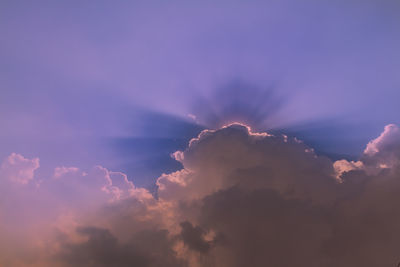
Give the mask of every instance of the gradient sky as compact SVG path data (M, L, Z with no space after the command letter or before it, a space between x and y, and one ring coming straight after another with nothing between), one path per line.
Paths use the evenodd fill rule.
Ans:
M180 141L175 142L170 138L188 140L205 127L215 128L234 120L252 123L255 128L263 130L278 129L298 135L325 153L334 155L359 156L366 142L377 135L387 123L399 123L400 61L399 2L394 0L340 1L279 1L152 1L56 1L0 1L1 64L0 118L2 123L1 138L1 157L17 152L32 156L41 156L43 164L53 165L58 163L81 165L103 164L111 168L122 167L126 172L133 163L143 167L143 160L158 164L158 176L169 159L155 160L152 156L131 151L131 159L128 163L125 146L120 147L121 142L129 142L135 148L135 138L146 138L141 147L147 145L155 154L172 152L182 146ZM194 122L187 114L195 115L198 119ZM117 158L124 153L124 160Z
M33 168L36 177L50 177L58 166L72 167L86 170L98 165L114 172L122 172L136 185L156 194L161 175L185 169L184 161L170 155L176 151L188 149L188 142L205 129L218 129L233 122L249 125L252 130L296 137L315 150L315 154L333 161L345 159L347 168L353 170L365 155L365 146L380 135L387 124L400 125L400 2L396 0L329 0L205 1L16 1L1 0L0 6L0 162L24 162ZM34 158L40 158L40 168L36 167ZM183 224L182 229L191 229L191 225Z

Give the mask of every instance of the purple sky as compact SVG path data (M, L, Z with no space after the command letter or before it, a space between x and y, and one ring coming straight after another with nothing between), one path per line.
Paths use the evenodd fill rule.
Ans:
M2 1L0 10L1 64L0 118L2 123L0 156L4 157L12 152L44 157L51 167L61 162L90 166L99 162L115 169L124 164L115 155L105 139L156 137L171 138L165 129L159 129L159 120L167 124L163 115L181 118L183 125L176 126L185 131L186 121L206 127L218 127L232 120L240 120L262 130L281 129L294 133L322 150L335 155L359 155L365 142L377 135L387 123L399 123L400 104L398 105L400 78L398 74L400 64L399 1L306 1L239 1L165 2L101 1L45 2ZM199 132L193 131L191 136L176 134L175 138L191 138ZM316 127L321 133L316 140L311 133ZM160 116L147 121L146 112ZM199 119L195 123L187 114L193 114ZM151 124L151 133L143 126ZM132 158L141 158L133 153Z
M299 136L323 152L334 155L359 155L364 144L379 133L384 125L399 122L400 51L399 15L400 7L398 1L306 1L239 1L165 2L101 1L45 2L2 1L0 10L1 58L0 118L3 126L0 134L1 158L15 152L45 158L43 165L53 167L59 163L87 166L100 163L111 168L121 168L133 176L157 177L164 168L177 168L168 157L160 160L131 151L130 160L113 147L115 142L108 139L145 138L184 138L179 144L169 141L169 149L159 148L165 155L178 149L201 129L191 123L214 128L235 120L243 121L260 130L278 129ZM163 125L170 124L163 116L181 120L173 137ZM146 173L149 168L143 168L143 172L135 173L127 165L144 166L143 159L159 171ZM159 141L150 141L151 147L157 154ZM196 122L189 118L189 113L198 117ZM148 119L147 113L160 115Z
M89 166L100 162L114 169L123 164L105 139L171 137L169 130L159 124L168 125L165 116L183 123L174 126L185 132L188 126L190 134L183 134L177 129L172 137L186 139L195 136L202 127L218 127L232 120L240 120L262 130L278 129L291 132L330 154L359 155L365 142L377 135L387 123L399 123L400 51L399 13L400 7L399 1L286 1L171 1L167 2L129 1L56 1L31 2L27 1L2 1L0 5L1 62L0 118L2 125L0 134L1 158L15 152L47 158L44 163L52 166L61 162ZM316 128L322 133L315 139L311 134ZM189 118L189 113L198 117L196 122ZM150 120L145 114L159 114ZM132 158L141 158L133 153Z
M57 256L61 266L81 266L67 261L82 258L79 253L82 249L67 243L78 240L71 229L78 225L76 234L89 237L88 242L106 237L115 254L110 261L128 256L125 264L141 266L157 266L146 253L153 237L161 242L157 252L166 266L187 266L171 255L180 250L185 260L194 260L188 266L237 266L228 260L233 258L239 266L247 266L247 253L242 260L233 244L250 244L248 253L257 248L241 231L241 218L269 223L273 230L288 218L291 222L301 210L300 228L286 238L306 240L308 248L319 247L328 231L340 233L321 247L330 253L327 265L325 256L293 251L294 259L308 266L363 266L384 258L392 263L390 242L382 236L382 248L378 242L357 243L365 234L378 229L390 229L399 239L397 213L382 208L396 202L400 161L400 74L400 0L323 0L177 1L37 1L1 0L0 9L0 237L0 265L19 266L14 261L20 253L30 261L42 251L45 264L28 266L57 266L43 250L19 241L40 233L40 242L55 237L48 230L55 224L66 239L57 236L56 245L70 250ZM130 258L121 242L131 248L139 245L123 239L132 235L140 241L147 256ZM340 257L348 234L354 235L350 246L360 248L347 258ZM260 215L258 207L270 202L271 218L279 218L272 223ZM224 214L225 210L234 211L225 201L238 204L240 213ZM205 259L215 262L197 262L196 253L210 253ZM307 238L308 225L315 225L318 233ZM253 132L242 126L221 127L234 122L250 125ZM255 223L253 236L264 233L262 225ZM345 228L366 220L365 228ZM224 237L220 232L236 241L226 247ZM388 226L372 218L383 218L394 223ZM276 207L281 208L291 216L282 218ZM308 265L303 257L322 260ZM220 227L231 221L239 223L231 228ZM363 261L358 255L370 255L375 258ZM346 206L356 209L354 217L350 216ZM97 220L101 229L90 227ZM252 192L259 186L262 194ZM348 223L343 227L339 218Z

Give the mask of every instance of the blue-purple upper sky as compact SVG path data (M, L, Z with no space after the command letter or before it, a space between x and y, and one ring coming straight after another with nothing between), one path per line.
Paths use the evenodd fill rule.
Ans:
M21 153L29 157L40 157L43 172L60 164L83 167L97 164L126 172L140 185L148 186L163 172L179 169L179 163L168 157L171 152L185 147L188 140L205 128L215 128L233 121L241 121L261 130L280 131L300 137L324 154L331 156L359 156L366 142L377 136L385 124L399 123L400 105L400 2L396 0L360 0L320 1L271 0L267 1L0 1L0 8L0 157L3 158L13 152Z

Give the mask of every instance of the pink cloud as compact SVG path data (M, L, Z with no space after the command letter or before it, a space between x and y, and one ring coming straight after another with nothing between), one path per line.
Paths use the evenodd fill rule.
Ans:
M21 155L16 153L13 153L5 159L2 163L0 167L0 173L3 178L16 183L22 184L26 184L34 178L34 174L35 170L39 168L40 164L39 163L39 159L37 158L30 159L26 158Z

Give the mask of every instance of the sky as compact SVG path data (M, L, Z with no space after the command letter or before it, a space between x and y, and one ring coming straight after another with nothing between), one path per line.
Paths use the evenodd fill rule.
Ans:
M0 5L0 225L0 265L9 266L239 266L288 266L295 263L302 266L395 266L400 259L394 240L400 233L396 227L400 221L399 211L395 204L400 190L400 106L397 101L400 97L400 2L395 0L322 0L178 1L15 1L1 0Z

